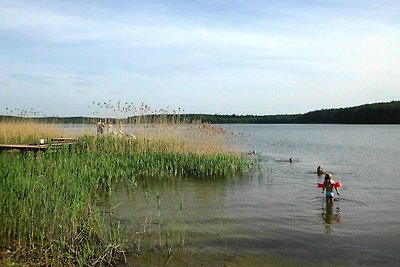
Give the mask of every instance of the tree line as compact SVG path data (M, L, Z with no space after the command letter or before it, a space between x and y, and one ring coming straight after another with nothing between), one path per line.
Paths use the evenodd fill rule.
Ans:
M298 123L318 123L347 124L400 124L400 101L392 101L392 102L368 104L353 107L332 109L327 109L312 111L304 114L282 115L266 115L262 116L250 115L221 115L189 114L189 117L196 119L200 119L205 122L222 124L225 123L247 123L251 124L258 123L262 124L279 123L285 123L289 124Z
M390 102L367 104L353 107L317 110L302 114L261 115L243 115L195 114L183 114L179 116L178 120L193 121L200 121L208 123L217 124L272 124L315 123L353 124L400 124L400 101L394 101ZM56 117L48 117L28 118L43 122L64 123L94 123L98 120L105 120L106 118L80 117ZM28 119L25 117L5 116L1 115L0 121L7 121L11 120ZM172 114L162 114L163 118L177 120L177 116ZM116 118L107 118L114 123L118 122ZM155 119L158 115L145 115ZM133 118L127 118L128 121Z

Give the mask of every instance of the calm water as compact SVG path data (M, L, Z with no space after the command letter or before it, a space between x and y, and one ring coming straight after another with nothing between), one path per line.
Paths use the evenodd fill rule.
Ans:
M177 231L185 230L185 254L174 256L169 263L173 265L191 265L222 266L226 261L226 254L234 266L292 265L305 266L313 265L376 266L398 266L400 262L400 187L398 171L400 156L400 126L334 125L226 125L232 130L239 133L243 151L257 151L256 156L265 167L264 174L256 173L248 177L233 177L229 179L205 180L182 179L178 180L159 180L146 184L141 184L135 189L117 188L112 201L117 215L124 224L141 225L147 216L157 218L156 193L160 194L161 214L164 223ZM315 172L318 165L322 165L326 171L332 172L335 181L341 181L344 186L333 205L326 205L324 196L316 186L317 182L323 180ZM161 265L165 262L161 259L155 260L147 258L129 257L129 266ZM183 199L183 212L179 217L179 208ZM149 194L147 205L145 191ZM293 163L288 162L289 157L294 159Z

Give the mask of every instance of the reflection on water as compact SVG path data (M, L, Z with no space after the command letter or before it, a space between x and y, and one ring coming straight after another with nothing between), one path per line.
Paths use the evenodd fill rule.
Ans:
M229 125L232 130L243 132L240 142L244 143L243 152L256 150L258 159L265 167L265 171L248 176L223 179L194 179L189 177L171 180L162 178L144 181L136 187L123 185L116 186L111 199L115 215L125 224L130 224L133 231L142 232L144 224L155 233L161 229L164 239L167 228L184 235L184 250L176 249L167 264L174 266L190 265L223 266L229 258L231 266L265 266L268 261L271 265L326 266L337 264L348 266L396 266L400 259L398 251L400 244L399 212L400 206L399 198L400 192L395 167L400 156L400 126L294 125ZM315 170L318 165L333 173L334 181L342 181L341 195L331 204L326 204L325 199L317 185L323 178L316 175ZM166 259L159 253L147 255L144 251L142 257L130 256L129 266L162 266ZM155 235L152 242L157 244L159 236ZM161 208L156 207L158 194ZM162 217L162 226L155 223ZM174 240L176 245L180 240L177 235ZM296 160L291 163L287 160L291 157ZM180 214L181 202L183 206Z
M325 227L327 233L331 232L333 230L333 226L331 226L335 223L339 223L341 221L341 217L339 212L340 208L339 207L335 207L334 209L334 204L332 203L326 203L324 207L323 206L322 217Z

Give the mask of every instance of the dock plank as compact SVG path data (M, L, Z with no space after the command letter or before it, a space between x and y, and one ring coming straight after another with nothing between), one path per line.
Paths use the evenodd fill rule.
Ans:
M26 151L36 151L34 152L41 151L45 151L48 149L48 145L46 144L33 145L25 144L0 144L0 151L9 150L19 150L23 152Z
M50 141L53 142L75 142L78 140L75 138L67 137L64 137L60 138L51 138Z

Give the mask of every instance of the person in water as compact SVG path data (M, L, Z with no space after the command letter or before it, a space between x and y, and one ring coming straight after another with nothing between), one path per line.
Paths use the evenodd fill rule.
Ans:
M97 134L98 134L102 135L104 130L105 125L103 121L102 123L101 119L97 124Z
M317 169L317 174L320 175L324 174L324 170L323 170L322 166L318 166Z
M325 178L324 182L325 186L322 190L322 192L323 194L325 190L326 192L326 202L328 203L332 203L334 199L334 195L333 190L334 188L339 196L340 195L339 190L334 185L335 182L334 181L332 178L332 174L331 173L327 173L325 176Z

